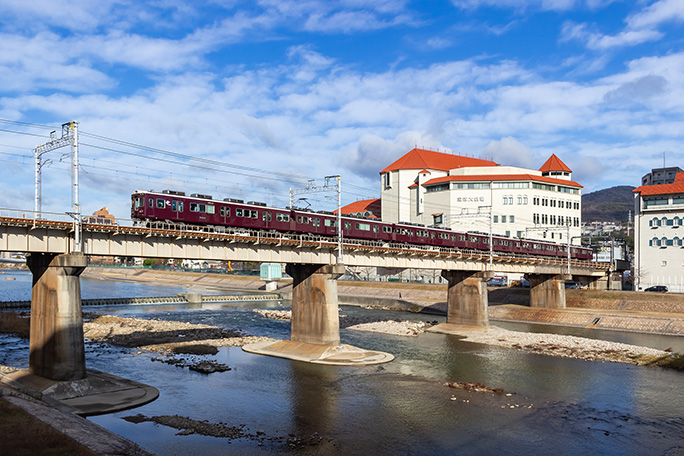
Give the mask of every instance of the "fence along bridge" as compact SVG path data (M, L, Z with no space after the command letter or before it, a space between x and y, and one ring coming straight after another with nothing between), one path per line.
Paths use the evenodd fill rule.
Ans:
M212 227L202 227L164 223L147 224L143 226L116 224L82 222L80 236L75 236L76 223L64 214L47 214L50 218L35 218L32 211L0 210L0 251L31 253L26 262L34 276L31 305L32 317L30 369L35 374L55 380L70 380L85 378L85 368L79 275L87 265L86 255L101 256L248 261L286 263L286 271L293 279L291 341L297 348L288 347L282 356L292 358L292 351L312 352L300 346L335 347L340 345L337 291L337 279L344 274L345 266L439 269L448 282L448 312L445 330L452 324L488 325L486 280L498 272L527 274L531 285L531 303L532 307L565 308L564 281L572 278L595 285L607 280L608 267L590 262L548 257L535 257L432 247L345 239L343 243L344 265L337 263L337 241L329 238L295 234ZM392 359L370 356L371 362L382 362ZM81 249L76 249L75 238L81 240ZM278 356L274 351L261 351Z

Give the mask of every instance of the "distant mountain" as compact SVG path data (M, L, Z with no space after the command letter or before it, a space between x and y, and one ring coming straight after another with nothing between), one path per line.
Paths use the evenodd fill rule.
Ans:
M629 211L634 211L634 197L632 191L636 188L632 186L618 186L582 195L582 221L586 223L594 221L616 222L625 223L628 221Z

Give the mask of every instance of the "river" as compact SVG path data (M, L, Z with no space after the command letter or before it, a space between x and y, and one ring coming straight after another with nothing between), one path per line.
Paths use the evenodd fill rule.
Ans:
M222 348L217 355L206 357L231 366L230 371L205 375L153 360L158 354L86 343L87 366L158 387L160 398L137 409L88 418L160 455L285 454L318 455L432 455L527 454L684 455L684 397L678 389L684 382L684 373L661 369L551 357L502 348L464 342L453 336L426 333L416 337L401 337L341 329L342 341L356 346L389 352L397 357L392 363L363 367L339 367L316 365L244 353L240 348ZM252 335L289 338L289 323L264 319L251 310L256 307L287 308L289 303L207 303L200 308L173 306L90 307L85 310L125 316L167 319L242 329ZM123 419L138 414L149 416L177 415L232 426L240 426L249 437L232 439L198 435L179 435L179 430L150 422L133 422ZM556 332L603 338L684 352L682 338L525 325L499 324L507 329ZM126 283L82 280L82 297L170 296L183 289ZM0 363L24 368L28 363L27 341L0 335ZM17 279L0 283L1 300L30 299L30 274L23 272L6 272ZM350 315L380 314L384 319L444 320L440 317L369 310L344 306L341 312ZM476 382L504 390L504 394L471 392L444 386L449 381Z

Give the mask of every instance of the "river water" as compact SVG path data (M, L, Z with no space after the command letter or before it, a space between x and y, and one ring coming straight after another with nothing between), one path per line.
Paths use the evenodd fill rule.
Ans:
M87 343L87 366L158 387L161 395L156 401L133 410L89 418L93 421L160 455L287 454L318 455L432 455L527 454L684 455L684 418L683 373L663 369L565 359L464 342L453 336L426 333L415 338L341 330L342 342L394 354L397 358L389 364L363 367L321 366L245 353L240 348L222 348L217 355L203 357L229 365L233 370L207 375L152 360L160 355ZM264 319L251 310L256 307L287 308L289 303L256 303L204 304L200 309L180 306L139 306L85 309L119 315L187 321L241 329L252 335L289 338L289 323ZM191 419L242 427L245 433L258 438L221 438L198 435L179 435L179 430L150 422L134 423L123 418L138 414L147 416L180 415ZM494 323L508 329L573 334L684 351L683 338L526 325ZM82 297L170 296L183 289L126 283L82 280ZM24 367L28 364L28 342L9 336L0 336L0 364ZM17 280L0 282L0 300L30 299L30 274L23 272L7 272ZM444 321L439 317L369 310L343 306L343 314L377 316L386 319ZM445 386L448 381L477 382L506 391L501 395L466 391Z

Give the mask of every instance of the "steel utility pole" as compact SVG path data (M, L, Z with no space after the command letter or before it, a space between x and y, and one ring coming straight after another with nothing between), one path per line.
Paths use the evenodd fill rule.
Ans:
M62 124L62 133L61 138L56 138L56 131L51 132L50 139L47 143L38 146L34 149L35 171L35 195L34 220L37 218L42 218L42 167L50 163L50 160L43 161L43 155L53 150L67 146L71 146L71 166L72 188L72 204L75 211L67 213L75 219L75 252L81 252L80 240L81 236L81 211L79 199L79 175L78 138L78 123L74 121Z
M337 264L343 264L343 250L342 246L343 242L343 230L341 216L341 175L334 175L330 176L325 176L325 182L323 186L318 186L315 184L315 180L309 180L306 188L295 189L291 187L289 195L290 197L290 209L294 209L294 196L300 194L324 192L337 192L337 218L336 222L337 226L338 248ZM330 184L334 179L337 184L336 189Z

